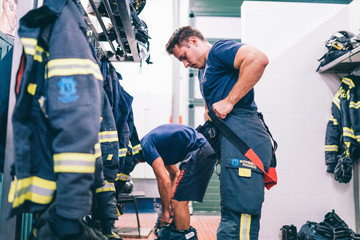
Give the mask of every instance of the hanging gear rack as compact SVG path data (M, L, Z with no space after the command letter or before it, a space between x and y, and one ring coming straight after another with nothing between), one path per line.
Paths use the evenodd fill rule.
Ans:
M117 7L113 10L109 0L102 0L100 3L104 5L106 12L107 16L110 20L115 33L115 39L117 43L116 47L111 39L110 32L111 29L108 30L105 25L100 12L99 12L98 8L93 0L89 0L89 4L90 4L96 18L102 30L102 33L97 32L88 14L85 10L85 20L89 28L92 32L95 39L96 45L100 46L101 50L101 54L107 57L111 61L117 61L138 62L142 61L139 55L137 38L136 40L134 32L131 19L132 19L130 7L128 0L113 0L112 4ZM106 51L104 45L100 39L100 34L104 35L108 44L110 45L111 51ZM125 36L120 34L120 29L124 31ZM114 14L115 10L118 14ZM126 44L129 44L127 49ZM118 26L121 24L123 26Z

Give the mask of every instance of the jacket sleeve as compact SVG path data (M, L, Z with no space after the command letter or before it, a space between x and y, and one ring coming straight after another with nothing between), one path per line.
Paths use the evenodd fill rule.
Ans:
M349 98L349 112L351 124L353 130L354 136L353 142L354 142L353 147L351 150L351 155L353 159L354 160L358 159L360 150L359 151L360 135L360 86L359 81L360 83L360 77L354 77L353 81L355 87L351 89L350 95Z
M90 188L94 180L95 164L95 145L98 141L98 135L100 127L101 102L100 83L103 78L84 31L85 28L82 15L73 1L69 1L54 25L49 44L49 60L46 67L47 71L46 84L46 105L49 121L52 131L52 144L54 167L56 178L57 193L56 198L57 203L56 210L60 216L70 219L77 219L89 214L91 206L91 195Z
M332 102L332 114L327 125L325 143L325 162L327 166L327 172L332 173L334 173L334 170L337 163L337 157L339 154L341 146L341 125L338 123L342 124L339 118L339 110L336 105Z

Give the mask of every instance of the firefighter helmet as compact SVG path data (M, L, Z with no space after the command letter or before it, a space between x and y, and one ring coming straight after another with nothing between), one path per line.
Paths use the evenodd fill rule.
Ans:
M326 47L330 50L349 50L353 49L353 44L352 44L350 39L356 35L351 32L347 31L337 31L331 36L329 40L326 41Z

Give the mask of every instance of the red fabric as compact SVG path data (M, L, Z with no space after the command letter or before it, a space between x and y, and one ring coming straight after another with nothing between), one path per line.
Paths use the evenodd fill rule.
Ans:
M262 162L255 152L250 148L246 153L245 156L253 162L264 174L264 180L265 186L268 190L272 187L277 184L277 175L276 170L274 167L270 167L268 171L269 172L265 172L264 167Z
M172 195L172 199L174 197L177 187L183 175L184 171L185 170L182 170L177 180L175 188Z
M264 175L264 178L265 186L268 190L272 187L277 184L277 176L276 169L274 167L270 167L267 174Z
M24 62L25 58L23 54L22 56L19 70L17 77L16 86L16 93L18 96L19 92L19 91L21 80L22 74L23 76L24 66L25 65Z
M259 169L265 173L264 167L262 162L255 152L250 148L246 153L245 156L253 162Z

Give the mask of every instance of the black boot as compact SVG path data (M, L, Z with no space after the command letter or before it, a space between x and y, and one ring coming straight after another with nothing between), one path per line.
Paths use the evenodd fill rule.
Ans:
M174 226L168 225L170 226L160 228L159 233L158 231L158 236L157 240L198 240L196 232L196 229L190 226L189 230L179 230L174 227Z
M322 221L331 225L335 228L337 227L348 228L348 226L335 212L335 210L332 210L332 212L327 213L324 218L324 221Z
M296 240L297 238L297 230L296 226L292 225L285 225L279 230L281 230L282 240Z

